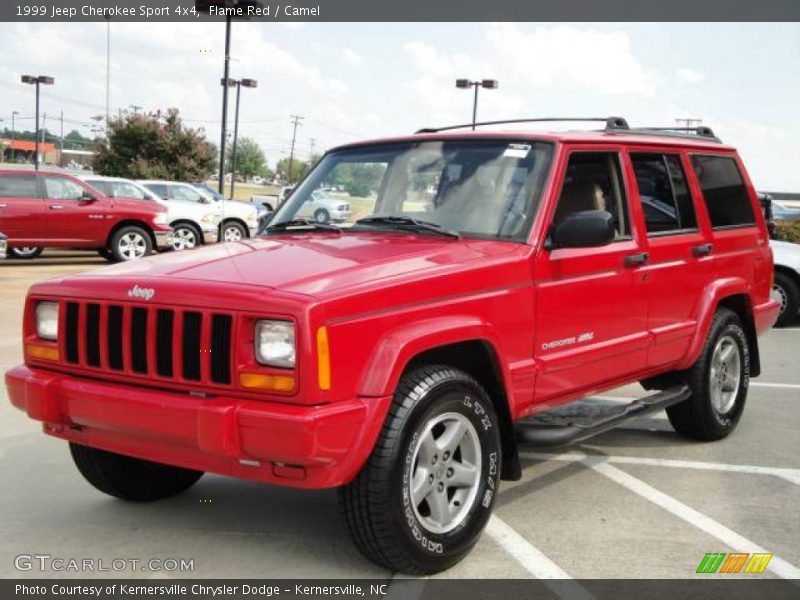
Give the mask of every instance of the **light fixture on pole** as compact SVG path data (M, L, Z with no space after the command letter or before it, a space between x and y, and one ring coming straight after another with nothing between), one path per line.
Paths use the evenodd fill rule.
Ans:
M35 169L39 170L39 117L40 95L40 85L54 85L54 78L49 76L37 76L23 75L21 78L22 83L33 85L35 85L36 93L36 114L35 118L36 122L35 149Z
M230 197L232 200L234 196L236 173L236 157L238 134L239 113L240 103L240 95L241 87L252 88L257 88L257 80L244 78L239 80L228 79L221 82L224 87L231 87L235 86L237 88L236 95L235 117L231 161L231 174Z
M456 79L456 87L460 89L465 89L474 88L473 116L472 119L472 129L475 130L475 126L477 119L477 114L478 92L479 88L492 89L497 89L499 85L497 80L486 79L474 81L467 79Z
M222 110L219 163L219 171L218 192L223 195L224 183L225 151L227 128L228 86L224 84L229 80L230 66L231 25L233 18L232 13L239 12L244 15L248 14L249 7L260 9L264 6L259 0L195 0L195 8L198 13L210 14L212 6L218 9L242 9L237 11L231 10L225 10L225 17L226 24L225 43L224 70L222 79L223 85ZM245 16L235 18L246 19Z

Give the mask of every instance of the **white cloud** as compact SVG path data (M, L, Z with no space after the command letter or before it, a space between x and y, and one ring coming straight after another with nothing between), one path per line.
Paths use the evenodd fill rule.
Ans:
M350 65L355 67L359 67L365 64L365 60L363 56L354 50L346 47L343 51L343 56L346 63Z
M679 82L686 83L698 83L703 82L706 78L705 74L692 68L685 67L679 69L676 74Z

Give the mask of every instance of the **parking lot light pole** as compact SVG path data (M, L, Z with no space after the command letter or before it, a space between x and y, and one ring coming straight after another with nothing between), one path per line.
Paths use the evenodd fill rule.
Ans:
M49 76L35 76L23 75L21 78L22 83L33 85L35 85L36 92L35 125L36 130L35 141L35 169L39 170L39 118L40 96L40 85L54 85L54 78Z
M477 120L477 114L478 94L479 88L492 89L497 89L499 84L497 80L486 79L477 81L472 81L468 79L456 79L456 87L460 89L465 89L474 88L473 114L472 117L472 128L474 131Z
M228 86L235 84L237 89L236 96L235 118L231 162L232 160L230 195L231 199L234 199L234 194L236 174L236 157L238 134L240 99L240 95L241 87L253 88L257 88L257 81L253 79L245 79L236 80L228 80Z
M11 123L12 121L11 130L11 139L12 143L11 150L11 161L13 164L15 157L15 151L14 147L15 135L15 119L18 114L19 116L19 111L12 111L12 115Z

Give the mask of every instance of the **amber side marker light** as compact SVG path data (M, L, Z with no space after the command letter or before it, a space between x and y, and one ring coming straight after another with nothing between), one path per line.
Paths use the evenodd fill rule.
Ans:
M330 352L327 332L327 328L323 326L318 329L317 334L318 377L318 381L319 389L325 391L330 390L331 386Z
M35 344L26 344L26 353L31 358L55 361L60 361L60 354L58 349L53 347Z
M245 388L287 392L293 391L295 387L295 377L288 375L270 375L255 373L241 373L239 377L240 385Z

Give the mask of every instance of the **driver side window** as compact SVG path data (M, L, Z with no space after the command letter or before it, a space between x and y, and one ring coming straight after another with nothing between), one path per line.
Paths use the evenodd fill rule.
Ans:
M89 193L83 187L68 179L60 177L44 176L44 181L47 199L56 200L78 200Z
M612 215L616 231L616 240L629 238L631 234L629 216L620 165L619 155L615 152L574 152L570 156L554 219L556 225L568 216L578 212L590 210L604 210Z

